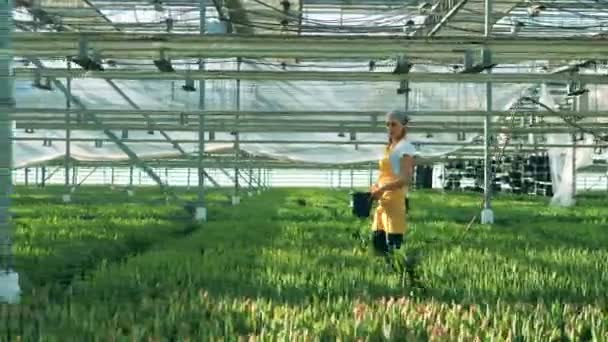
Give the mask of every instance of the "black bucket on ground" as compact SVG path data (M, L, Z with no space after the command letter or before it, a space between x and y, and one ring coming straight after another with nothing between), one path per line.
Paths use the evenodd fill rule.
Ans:
M370 192L356 192L352 194L352 211L354 215L360 218L369 218L373 202L372 196Z

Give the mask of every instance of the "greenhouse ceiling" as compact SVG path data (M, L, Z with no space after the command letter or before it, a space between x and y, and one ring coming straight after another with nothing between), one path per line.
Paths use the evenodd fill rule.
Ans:
M11 115L18 129L36 132L15 135L15 142L66 141L57 131L85 131L85 135L70 137L74 145L104 140L123 145L120 149L127 154L130 144L164 141L176 157L190 155L197 150L197 133L205 132L208 145L230 143L254 153L278 156L278 145L272 149L265 145L308 144L312 148L335 143L351 153L354 147L382 143L379 116L385 111L380 96L365 107L357 103L360 94L335 92L325 98L315 92L331 93L330 87L367 86L391 99L384 106L405 105L413 116L412 131L421 135L420 146L471 144L485 131L483 120L493 117L492 134L571 134L578 131L604 133L608 124L602 98L608 78L604 60L608 52L603 26L608 18L608 5L591 1L555 1L530 4L507 0L492 1L489 37L484 37L486 1L473 0L421 2L312 0L308 1L247 0L205 1L166 0L162 1L24 0L16 2L15 26L11 50L17 58L16 81L34 80L37 86L46 79L48 91L67 95L70 109L48 92L35 94L45 106L32 106L28 96ZM520 110L511 106L524 91L543 84L545 97L551 97L551 111L537 107ZM260 87L263 97L279 96L276 91L287 91L281 101L293 100L302 90L311 89L305 100L259 108L244 90ZM174 81L182 81L193 90L206 94L176 102ZM450 100L438 107L428 107L437 93L461 86L465 88L448 94ZM486 111L483 98L487 81L493 83L496 104ZM583 100L569 101L570 95L593 85L597 88ZM229 107L208 105L223 93L232 93ZM555 146L569 146L573 143L551 144L541 141L533 144L534 149ZM171 86L172 101L154 101L152 94L163 98ZM216 91L211 88L222 82L237 82ZM113 98L103 102L92 102L95 95ZM145 137L145 131L161 133L161 137ZM170 71L162 69L157 62L168 62ZM333 104L315 107L310 100ZM522 123L536 117L547 119L532 123ZM91 64L65 62L77 58ZM481 87L466 91L471 83L478 83ZM595 109L583 103L595 99ZM101 132L100 136L85 136L87 132ZM469 133L464 142L454 137ZM281 133L294 136L289 139L275 136ZM458 152L454 148L431 153ZM227 136L211 139L216 132ZM48 131L56 132L50 137L41 133ZM330 103L338 99L345 104ZM574 127L569 118L579 123Z

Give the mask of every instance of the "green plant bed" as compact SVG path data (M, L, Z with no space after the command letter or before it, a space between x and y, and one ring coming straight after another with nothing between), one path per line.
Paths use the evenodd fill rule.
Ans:
M119 262L102 263L84 279L71 283L70 291L52 300L44 290L37 293L20 306L36 323L20 328L16 320L11 323L13 334L29 340L65 341L76 335L82 340L215 340L224 337L228 342L255 335L260 340L318 341L349 340L440 341L446 340L481 341L608 341L607 287L608 261L606 223L600 218L608 215L608 209L594 199L582 199L575 209L549 208L541 199L501 196L494 201L497 224L491 227L474 224L467 229L469 219L479 212L479 195L414 192L411 197L414 209L408 215L410 229L404 249L396 252L389 261L370 255L353 234L366 237L370 222L356 219L349 213L347 192L284 189L271 191L247 200L237 207L217 207L223 215L187 237L160 241L144 252Z
M68 285L75 277L84 278L88 270L95 267L103 260L118 260L133 254L140 253L154 244L167 238L192 231L193 226L186 212L177 204L168 204L161 202L158 191L148 190L139 192L134 198L130 198L124 193L103 188L89 187L80 189L73 196L73 203L65 204L61 202L62 187L51 187L46 189L17 188L13 201L14 224L15 228L14 247L15 266L22 279L21 284L26 297L33 289L45 286L50 287L60 287Z

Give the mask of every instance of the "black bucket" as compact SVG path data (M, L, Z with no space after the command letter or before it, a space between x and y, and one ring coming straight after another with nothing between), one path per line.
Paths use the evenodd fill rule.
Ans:
M354 215L360 218L369 218L372 206L373 201L372 196L370 192L356 192L352 194L352 211Z

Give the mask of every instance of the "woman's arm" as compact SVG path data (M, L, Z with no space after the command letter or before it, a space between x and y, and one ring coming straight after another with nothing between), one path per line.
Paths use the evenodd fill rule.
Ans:
M409 155L404 155L400 160L400 174L397 180L383 185L374 192L375 197L381 196L383 192L395 190L404 187L409 187L410 185L413 170L414 162L414 158Z

